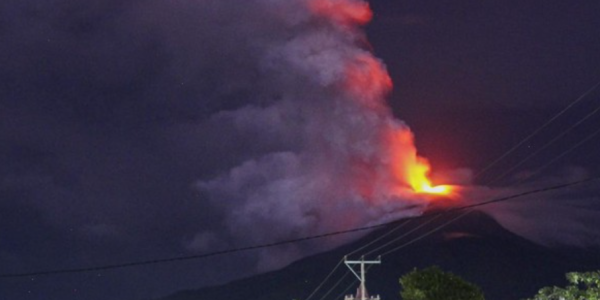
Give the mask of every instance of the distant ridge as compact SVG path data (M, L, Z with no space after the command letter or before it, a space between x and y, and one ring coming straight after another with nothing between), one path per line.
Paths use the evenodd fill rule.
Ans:
M599 252L586 249L555 249L542 246L527 240L505 229L492 218L481 212L476 211L425 238L382 259L383 264L370 270L367 286L371 294L380 294L383 300L400 299L398 278L415 267L420 268L437 265L481 286L488 300L514 300L532 296L543 286L564 284L564 273L572 271L600 270L600 257ZM390 228L386 228L374 232L356 242L343 246L331 251L305 258L280 270L234 281L223 285L179 292L158 300L304 300L345 254L352 251L374 239ZM457 216L460 211L447 214L402 241L407 241ZM341 288L333 292L326 300L342 300L337 297L349 283L344 283ZM415 221L391 236L397 236L419 225L421 221ZM344 274L339 270L336 276L324 287L323 292L329 289ZM312 299L319 300L323 293L319 293ZM355 290L356 283L350 290Z

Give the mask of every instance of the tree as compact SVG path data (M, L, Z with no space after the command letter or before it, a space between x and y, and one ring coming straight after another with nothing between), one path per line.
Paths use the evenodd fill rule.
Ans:
M552 287L545 287L539 290L537 294L532 298L526 300L600 300L600 271L593 272L572 272L565 275L570 284L564 288L554 286Z
M485 300L484 296L479 287L451 273L444 272L436 266L434 266L420 270L415 269L400 278L400 283L402 287L401 296L403 300Z

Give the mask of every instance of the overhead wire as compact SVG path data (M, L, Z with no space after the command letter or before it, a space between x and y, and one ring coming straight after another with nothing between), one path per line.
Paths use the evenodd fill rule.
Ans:
M600 111L600 104L599 106L577 122L562 132L557 136L532 153L527 156L512 167L508 170L502 173L498 176L491 180L492 181L487 183L489 184L496 182L515 170L522 165L527 161L541 152L562 138L571 131L583 123L594 115Z
M378 256L383 257L400 250L436 232L463 218L474 211L474 208L481 206L508 200L533 194L538 192L542 192L564 188L572 186L581 183L600 179L600 178L591 178L578 182L574 182L552 187L549 187L533 191L524 192L519 194L486 201L443 211L437 214L431 219L411 231L412 232L423 227L443 215L451 211L465 210L462 213L426 232L392 249L382 253ZM401 237L393 240L365 254L365 256L371 254L408 235L407 233ZM345 293L351 286L351 285L343 292Z
M343 262L343 259L341 259L327 276L321 282L317 287L305 300L310 300L322 287L332 276L339 267Z
M592 87L541 126L520 142L507 151L500 157L494 161L476 175L475 178L482 174L513 152L544 129L595 90L600 85L600 81ZM599 107L565 131L560 135L549 142L541 149L530 155L524 159L516 166L496 177L492 181L499 180L525 162L555 142L570 131L594 115L600 108ZM389 254L407 246L423 238L440 230L446 226L469 214L473 210L469 209L464 213L453 219L397 247L382 254L382 256ZM374 253L400 240L417 230L434 221L440 214L408 232L364 254L366 256ZM365 245L350 253L353 254L358 252L381 240L401 228L405 224L402 224L391 230ZM600 130L594 133L570 149L566 151L541 168L541 169L554 162L583 144L600 132Z
M430 230L423 234L397 247L380 254L382 257L397 251L410 245L434 233L455 222L464 217L470 213L473 212L473 209L467 209L462 213L446 222L438 226L431 230Z
M519 143L485 168L479 174L484 172L496 163L512 153L517 148L521 145L526 142L558 118L568 110L581 101L596 89L600 85L600 81L591 88L562 110L548 121ZM468 209L467 213L447 222L424 234L396 248L385 253L385 255L411 244L437 231L459 219L472 211ZM558 137L554 139L545 145L545 148L588 119L600 110L600 106L598 108L591 112L578 122L572 126ZM600 132L600 130L598 130L583 141L579 143L553 160L552 162L556 161L588 140ZM374 253L392 243L395 242L395 239L365 254L366 255ZM537 152L523 160L522 163L537 154ZM496 178L499 178L507 173L507 171ZM396 238L399 240L405 236L403 236ZM427 224L422 224L420 227ZM433 218L430 222L434 220Z
M411 220L419 219L432 216L430 219L408 232L377 248L368 252L364 256L369 255L388 246L388 245L398 241L419 229L431 223L440 217L450 212L455 211L466 210L457 216L414 238L392 249L380 254L380 256L385 256L397 251L410 245L432 234L457 221L461 219L472 212L474 208L486 205L505 201L538 193L565 188L591 181L600 179L600 177L594 177L559 185L524 192L517 194L485 201L469 205L447 209L443 211L428 214L412 218Z
M539 127L526 137L476 174L474 180L479 177L505 158L548 126L574 106L594 91L600 85L600 81L588 90ZM418 241L438 231L472 212L473 208L482 204L495 203L495 199L490 201L476 204L466 209L466 211L458 216L411 240L380 255L383 256L390 254ZM525 162L555 142L571 130L584 122L600 110L600 106L598 108L545 145L539 150L523 159L518 165L503 173L499 176L495 177L492 181L499 180ZM388 242L364 254L366 256L378 251L400 240L416 230L430 223L451 209L448 209L435 217L407 233ZM582 141L556 157L548 163L537 170L536 173L545 168L577 148L595 136L600 133L600 129L590 135ZM391 230L374 240L356 250L350 253L353 254L366 248L377 242L403 227L404 223ZM414 219L408 219L411 221Z
M517 182L516 185L518 185L524 182L534 176L538 174L562 158L570 153L600 134L600 127L599 129L589 135L578 143L574 145L557 156L540 167L536 169L526 178L524 178Z
M333 299L342 299L352 287L358 280L355 280L351 283L335 298Z
M83 268L64 269L33 272L0 274L0 278L10 278L87 272L131 267L205 258L220 255L282 245L336 235L368 230L396 223L399 221L392 221L387 223L318 235L266 244L230 249L197 255L159 259ZM512 199L535 193L566 187L597 179L589 179L558 186L541 189L467 206L456 209L467 209L464 213L412 240L382 254L384 256L396 251L420 240L470 213L472 207L489 204ZM600 84L599 82L590 89L533 132L475 175L475 179L487 171L537 134L596 89ZM498 176L503 176L518 167L526 160L543 150L600 110L599 106L598 108L540 149L527 157L516 166ZM365 249L403 227L411 221L419 218L411 218L369 243L351 252L353 254ZM549 163L554 162L583 144L600 133L600 129L587 138L574 146ZM415 231L439 218L442 214L438 215L398 238L394 238L393 242L397 241ZM312 294L306 299L309 300L334 273L341 264L341 259L334 268ZM348 274L348 272L320 299L322 300L332 292ZM366 253L367 256L391 244L390 242ZM547 166L543 166L540 170Z
M402 228L411 222L414 219L407 219L405 222L401 223L392 229L388 231L372 241L347 254L346 255L346 256L350 256L357 253L357 252L361 251L378 242ZM365 254L363 255L367 255L369 254Z
M344 257L350 256L366 248L388 236L398 230L402 228L406 225L412 221L412 219L406 219L391 230L388 231L372 241L366 244L351 252L347 253ZM322 287L329 279L340 266L344 259L341 259L338 263L330 272L311 293L305 300L310 300Z
M386 233L380 236L376 239L357 249L344 256L345 257L358 252L370 246L388 236L394 232L400 229L415 219L411 218L393 228ZM443 215L441 214L437 214L422 224L405 233L399 237L393 239L392 242L396 242L407 236L412 233L433 221ZM333 299L339 299L354 285L355 281L353 281L338 297ZM390 244L389 242L373 250L362 255L363 257L368 255L374 251ZM367 270L373 266L371 265L367 266ZM305 300L309 300L308 298Z
M489 164L474 175L473 180L478 178L507 157L528 141L535 136L565 113L574 106L580 102L600 86L600 81L599 81L584 93L575 100L569 104L555 115L527 136L504 153Z
M438 213L429 218L424 222L412 229L384 244L368 252L363 254L362 256L367 256L394 243L399 241L408 236L412 233L420 229L444 215L444 212ZM345 255L344 257L346 257L356 253L368 247L388 236L394 232L402 228L409 223L416 219L412 218L406 220L406 222L401 223L392 229L372 241ZM325 279L311 294L306 300L310 300L315 293L322 287L327 280L340 265L343 260L341 260ZM410 244L425 237L423 236L419 236L412 240L405 243L405 244ZM425 234L428 235L434 232L429 232ZM369 268L373 266L368 266ZM442 228L440 227L438 230Z
M406 232L400 236L395 238L388 242L364 254L366 256L367 256L400 240L414 232L420 229L439 218L444 215L440 213L440 214L435 215L427 220L423 222L418 226L409 231Z
M434 233L463 218L474 211L474 208L494 203L496 203L530 195L541 192L560 189L570 187L574 185L600 179L600 177L593 178L590 178L579 181L573 182L551 187L525 192L518 194L486 201L469 205L443 211L436 216L436 218L451 211L465 210L461 214L441 224L421 235L392 249L380 254L380 258L400 250ZM369 252L368 254L370 254L385 247L385 245Z
M336 287L340 285L343 280L350 274L350 271L346 270L345 274L335 283L333 287L330 288L320 299L320 300L324 300L327 296L329 296Z
M44 271L0 274L0 278L12 278L87 272L124 268L206 258L221 255L283 245L348 233L364 231L399 223L396 227L363 246L349 253L349 255L354 254L371 246L392 234L412 221L421 218L417 217L400 222L395 221L369 226L333 232L317 235L271 243L231 249L196 255L140 261L82 268L60 269ZM468 206L457 208L458 210L465 209L465 212L410 241L381 254L382 257L399 250L428 236L472 212L473 207L504 201L528 195L566 187L597 179L599 178L589 178L589 179L553 187L536 190ZM533 132L475 175L475 179L487 171L537 134L596 89L600 84L600 81L590 89ZM536 155L561 138L571 130L579 125L599 111L600 106L584 118L520 162L515 166L494 179L501 178L521 165L528 159ZM443 214L437 214L427 221L401 236L394 238L394 240L364 254L369 255L384 248L439 218ZM600 129L592 134L543 166L535 171L540 171L579 147L600 133ZM343 262L341 259L334 268L325 278L317 288L306 300L310 299L333 275ZM343 280L349 273L348 272L320 299L322 300L332 292Z
M7 278L30 277L48 275L55 275L71 273L79 273L104 270L117 269L181 261L201 259L211 257L264 248L268 248L288 244L295 243L332 236L370 230L376 228L384 227L404 221L405 220L397 220L378 224L331 232L270 243L210 252L202 254L149 260L107 265L89 267L62 269L58 269L42 271L15 273L8 273L0 274L0 278ZM457 207L450 209L446 212L463 210L472 208L510 200L544 192L561 189L594 181L600 180L600 177L590 177L578 180L562 184L535 189L503 197L493 199L473 204ZM434 212L427 214L413 217L413 219L419 219L442 213L440 212Z
M388 231L382 235L370 242L366 244L351 252L347 253L344 257L350 256L368 247L386 237L396 231L400 229L412 221L414 219L406 219L391 230ZM328 279L329 279L344 260L342 258L329 274L316 288L305 300L310 300L314 294L319 291Z

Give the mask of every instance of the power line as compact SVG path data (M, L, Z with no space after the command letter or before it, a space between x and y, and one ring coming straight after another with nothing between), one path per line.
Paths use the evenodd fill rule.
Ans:
M540 148L529 155L508 170L502 173L498 176L491 180L488 184L495 182L505 177L506 175L515 170L522 165L527 161L534 156L538 154L559 140L575 128L583 123L591 117L600 111L600 105L598 107L574 124L545 144Z
M349 256L363 250L368 247L385 238L394 232L402 228L409 223L415 219L413 218L410 219L402 220L403 222L397 225L397 226L383 234L374 240L345 255L345 257ZM406 233L402 234L400 237L394 238L392 242L397 241L405 237L411 233L419 229L425 225L438 218L442 215L438 214L423 224L420 225ZM343 260L340 260L340 262L319 285L311 294L306 300L310 300L314 294L318 292L331 276L340 265ZM377 248L373 251L377 250L388 245L389 243L384 244L384 245ZM372 251L362 255L367 257ZM349 288L349 287L343 292L345 293ZM368 268L372 268L371 264Z
M394 232L400 229L411 222L414 219L408 219L406 220L402 220L403 222L399 224L394 228L383 234L377 238L364 245L353 251L346 254L345 256L349 256L354 254L370 246L383 239ZM343 261L343 259L338 262L338 263L330 272L321 282L311 293L305 300L310 300L323 286L340 266Z
M438 231L456 221L464 217L474 210L470 208L461 214L451 219L421 235L399 246L380 255L381 256L385 256L391 253L395 252L420 240ZM334 289L340 284L344 277L349 274L346 273L340 280L319 300L324 300L331 292ZM447 210L437 215L435 218L434 218L425 223L410 232L422 227L427 224L436 219L440 216L449 212ZM334 299L341 299L341 297L345 295L348 290L353 286L354 282L347 286L345 290L339 295ZM390 242L369 252L370 253L374 252L398 240L398 237ZM373 266L371 265L367 267L370 269ZM408 234L404 234L401 238L406 236ZM321 287L322 286L318 286L317 290ZM325 284L323 282L321 285ZM317 291L315 290L313 294ZM403 225L407 223L403 223Z
M321 300L323 300L332 293L335 288L340 285L343 281L350 273L350 271L346 270L345 274L334 284L334 286L329 289L320 299Z
M426 221L412 229L384 244L364 254L364 256L367 256L400 240L414 232L429 224L430 223L443 216L443 214L438 214L430 218Z
M437 213L433 213L409 219L407 222L402 223L373 241L350 253L355 253L371 245L399 229L413 220L421 217L434 216L429 220L397 238L394 239L372 250L364 255L368 255L377 251L393 243L402 239L411 233L421 228L447 213L458 210L465 209L467 210L459 215L430 230L423 234L380 255L385 256L391 253L395 252L420 240L461 219L472 212L473 212L473 208L493 203L510 200L515 198L551 190L568 187L577 184L598 179L600 178L590 178L580 182L574 182L556 186L540 189L496 199L461 207L448 209ZM339 266L339 263L324 280L319 285L311 294L309 298L317 292L325 283ZM328 291L326 295L329 295L332 289L339 285L340 281L338 281L333 288ZM350 284L338 298L340 298L351 286Z
M564 108L532 133L495 160L475 175L474 178L477 178L513 152L548 126L576 104L580 102L597 88L600 84L600 81L583 94ZM462 218L473 211L473 207L497 202L497 200L510 200L508 199L496 199L491 201L472 205L471 208L464 207L459 209L468 208L465 212L456 217L413 239L395 248L384 253L386 255L399 250L436 232ZM438 215L410 231L368 252L366 255L373 253L382 249L389 245L402 239L411 233L430 223L442 215L454 209L448 209L440 212ZM540 150L524 159L520 164L527 160L563 136L575 127L582 123L596 113L600 109L598 108L548 143ZM351 252L352 254L360 251L372 245L388 236L413 220L411 217L407 222L400 224L369 243ZM536 171L538 172L580 146L598 134L600 130L598 130L573 147L563 153ZM320 289L339 266L339 263L312 293L311 297ZM491 181L495 181L509 172L505 172ZM526 195L516 195L520 197Z
M581 182L578 181L557 186L548 187L546 188L529 191L509 196L460 207L451 208L438 212L416 217L409 220L431 216L432 218L400 236L366 253L365 256L370 255L402 239L412 233L434 221L445 214L455 211L461 210L465 210L467 211L458 217L450 220L435 228L391 250L381 254L383 256L396 251L421 239L427 236L460 219L472 211L473 208L490 204L509 200L529 195L567 187L589 181L600 179L600 178L589 178ZM395 231L398 227L390 231ZM382 235L387 237L387 234ZM406 223L402 223L403 226Z
M410 223L413 219L407 219L406 222L401 223L397 226L391 230L383 234L377 238L370 242L347 254L346 255L346 256L350 256L357 253L357 252L361 251L378 242L393 233L402 228L406 225ZM366 253L365 256L369 254L370 253Z
M597 83L574 101L572 102L551 118L518 143L508 150L503 154L474 175L474 180L478 178L498 163L504 159L522 145L528 141L544 129L561 116L567 111L575 105L580 102L586 97L594 91L600 85L600 81Z
M278 246L338 235L359 232L387 226L406 221L404 220L396 220L379 224L332 232L316 235L263 244L244 247L233 248L225 250L211 252L202 254L176 257L115 264L80 268L60 269L30 272L0 274L0 279L5 278L11 278L41 276L101 271L167 263L199 259L253 250ZM457 207L441 212L435 212L413 217L413 219L418 219L454 211L458 211L510 200L526 196L569 187L593 181L600 180L600 177L592 177L563 184L537 189L524 192L504 197L494 199L474 204Z
M578 143L574 145L570 148L566 150L565 151L548 162L531 173L531 175L517 182L515 185L518 185L529 179L548 167L568 154L595 137L599 134L600 134L600 127L599 129L589 135Z
M446 222L415 238L410 241L403 244L381 254L381 256L386 256L391 253L395 252L424 238L438 231L456 221L464 217L470 213L473 212L473 209L467 209L466 211L450 220L446 221Z
M392 253L400 250L434 233L459 220L474 211L474 208L480 206L505 201L524 196L567 187L589 181L600 179L600 178L590 178L583 181L569 183L558 186L549 187L531 191L496 199L461 207L448 209L435 214L429 214L426 216L434 215L433 218L402 235L368 252L366 255L368 255L382 249L391 244L402 239L411 233L421 228L447 213L451 211L464 210L464 212L453 218L417 237L379 255L382 256L386 256ZM398 229L408 222L405 222L390 231L379 238L378 240L388 235L392 232ZM314 292L313 290L313 294L324 285L328 278L326 278ZM349 285L339 297L343 296L352 285ZM372 242L367 245L360 248L359 250L374 243ZM334 287L338 285L339 280ZM408 220L411 221L415 218ZM332 291L330 290L327 295ZM353 253L358 251L357 249Z
M599 177L594 178L590 178L565 184L529 191L505 197L490 200L466 206L448 209L434 214L429 214L425 216L434 215L435 216L426 222L399 237L392 240L379 247L368 252L367 255L375 252L405 237L409 234L439 218L439 217L452 211L465 210L464 212L453 218L417 237L379 255L382 256L386 256L392 253L400 250L434 233L459 220L474 211L474 208L477 207L513 199L547 191L560 189L587 182L600 179ZM346 292L351 286L350 284L342 294ZM396 228L391 231L394 231L399 228ZM426 217L424 216L418 216L420 217ZM324 281L321 285L325 283ZM338 282L336 286L340 283ZM401 224L405 225L406 223Z
M315 295L318 290L320 290L327 280L329 280L334 273L342 263L343 261L344 260L340 260L337 264L332 270L326 277L317 287L305 300L309 300Z

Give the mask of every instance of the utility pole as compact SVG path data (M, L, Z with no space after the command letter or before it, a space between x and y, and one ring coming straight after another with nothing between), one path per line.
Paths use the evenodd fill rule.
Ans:
M366 294L366 274L365 265L370 264L381 264L381 260L380 255L376 260L368 261L364 259L363 255L360 260L356 261L348 260L347 257L344 257L344 261L347 266L351 271L358 279L360 282L360 299L355 300L368 300ZM360 265L360 275L354 270L353 265L358 265L356 264Z

